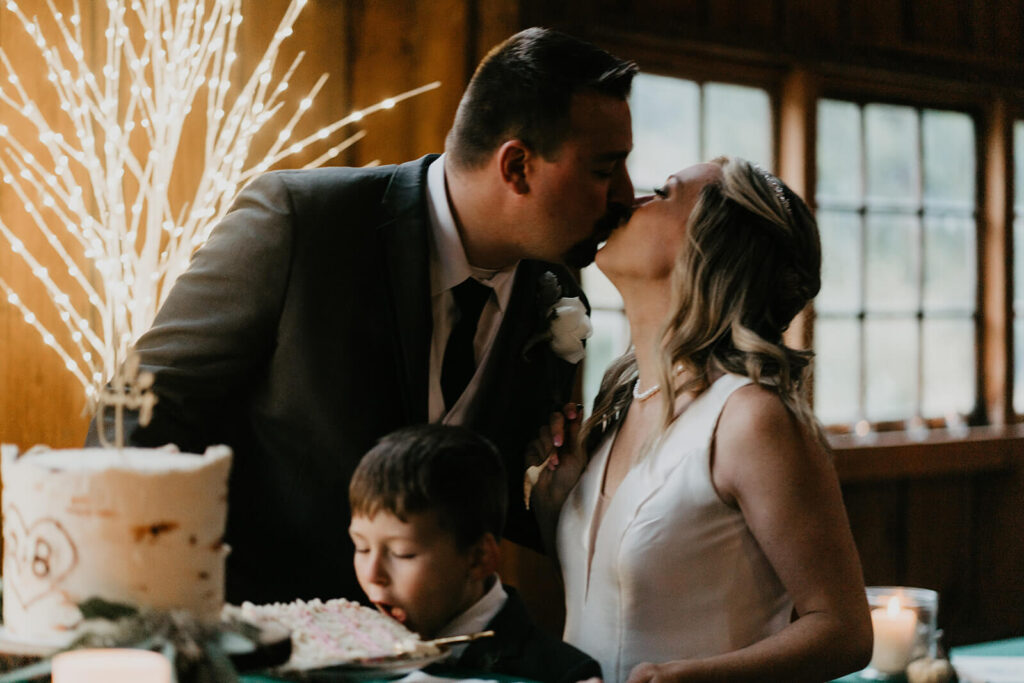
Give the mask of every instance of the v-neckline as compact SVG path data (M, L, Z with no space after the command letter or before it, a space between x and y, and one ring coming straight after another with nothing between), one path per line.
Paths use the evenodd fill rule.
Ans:
M617 497L620 497L620 492L648 458L653 457L659 447L678 426L695 404L711 392L714 385L726 374L722 374L710 385L691 400L674 420L658 437L645 457L631 463L612 495L607 497L604 492L610 459L620 432L620 427L625 421L616 426L613 433L603 441L597 459L604 458L600 465L600 471L595 494L589 510L588 542L588 554L586 568L585 601L589 595L589 589L592 572L592 565L600 532ZM605 498L603 507L601 497ZM598 518L597 511L601 513Z
M586 566L586 580L584 598L588 598L593 559L596 552L596 547L600 529L615 496L621 488L622 484L629 475L629 470L611 497L604 494L604 485L611 454L619 432L618 426L614 432L603 442L598 457L600 471L598 478L595 496L589 511L588 541L588 554ZM606 498L602 505L602 497ZM599 461L603 458L603 462Z

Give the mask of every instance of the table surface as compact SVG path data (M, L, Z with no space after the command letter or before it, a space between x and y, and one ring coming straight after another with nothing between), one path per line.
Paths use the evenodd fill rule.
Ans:
M1024 657L1024 637L959 647L952 650L952 655L997 656L1017 656ZM269 676L253 675L246 675L241 677L242 683L276 683L280 680ZM833 683L867 683L868 679L862 678L856 673L837 680ZM508 682L522 680L510 677L492 674L485 674L472 677Z
M956 655L989 656L1013 656L1024 657L1024 637L953 648L951 654ZM859 683L868 680L855 673L837 680L833 683Z

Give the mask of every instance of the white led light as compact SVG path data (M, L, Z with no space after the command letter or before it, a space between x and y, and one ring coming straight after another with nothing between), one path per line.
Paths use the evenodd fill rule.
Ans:
M27 244L45 244L45 263L60 273L59 286L30 248L0 221L0 239L26 266L54 304L63 332L49 329L1 278L0 293L39 334L43 343L54 350L90 397L113 371L114 357L147 329L175 279L187 269L194 249L202 245L238 190L255 175L329 137L347 124L437 84L391 98L305 135L297 123L311 107L324 79L286 103L294 63L282 77L274 77L281 42L293 34L293 24L306 0L292 0L271 43L258 58L256 71L241 75L247 87L232 90L230 77L239 57L230 47L243 18L238 0L104 0L110 14L95 46L91 36L89 60L80 42L82 18L76 13L66 19L56 11L57 32L47 37L51 23L38 24L22 15L15 0L6 0L43 58L47 75L24 84L12 66L5 71L13 93L0 89L9 107L27 117L34 135L22 140L0 123L0 135L9 156L0 156L0 172L15 211L20 203L26 218L17 229L39 231ZM180 176L174 165L184 143L203 150L203 137L191 133L205 125L207 167L195 174L193 187L176 187L173 199L168 194L169 180ZM319 165L362 136L361 131L307 165ZM264 142L272 117L277 135ZM89 302L83 313L72 306L71 300ZM43 159L37 160L27 149L43 148ZM54 101L44 114L35 103ZM48 114L59 109L57 121L48 121ZM66 137L54 132L55 127L70 131ZM254 139L268 148L254 148Z

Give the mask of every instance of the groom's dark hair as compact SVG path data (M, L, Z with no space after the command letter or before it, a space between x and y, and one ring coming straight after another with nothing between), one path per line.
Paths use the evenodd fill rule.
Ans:
M589 91L624 100L629 96L632 80L637 71L636 63L617 58L604 50L584 41L556 31L536 27L521 31L492 49L479 65L462 98L446 142L446 153L456 165L465 168L476 168L483 164L504 141L515 138L525 142L547 159L551 158L565 140L569 131L572 96L578 92Z
M487 439L462 426L433 424L402 428L385 436L362 459L352 476L349 493L352 516L372 517L381 512L389 512L405 522L412 513L436 512L441 527L452 533L459 548L468 548L489 532L500 541L504 525L508 495L504 467L496 449Z

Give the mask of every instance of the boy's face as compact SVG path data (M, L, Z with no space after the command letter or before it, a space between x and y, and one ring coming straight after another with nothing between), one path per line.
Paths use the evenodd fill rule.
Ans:
M475 603L483 594L484 579L493 569L482 565L476 545L464 550L458 548L453 534L440 526L437 514L433 511L410 515L407 523L389 512L381 511L371 517L353 516L349 529L355 547L354 566L360 586L374 605L425 638L431 638L453 618Z

